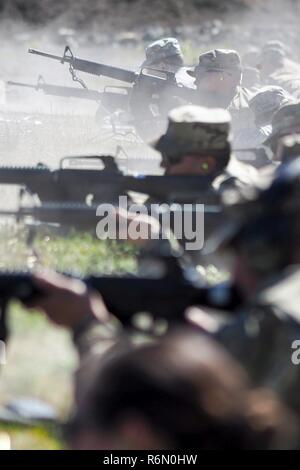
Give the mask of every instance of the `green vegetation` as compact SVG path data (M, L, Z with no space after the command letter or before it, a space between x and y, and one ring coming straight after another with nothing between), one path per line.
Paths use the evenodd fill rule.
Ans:
M48 323L41 314L26 311L18 303L11 304L9 315L11 335L7 352L7 364L1 369L0 394L2 402L18 397L32 397L44 400L55 407L62 418L66 416L72 404L72 375L76 366L76 357L69 334L65 331ZM65 271L75 271L83 275L90 273L116 273L131 272L136 269L135 252L134 248L125 244L119 244L112 242L104 242L94 239L91 234L70 233L67 238L47 232L39 234L31 248L26 245L29 230L11 225L0 227L0 269L31 269L39 266L43 266ZM14 449L53 449L60 448L61 443L43 429L22 429L18 427L9 427L8 431ZM7 430L0 426L0 432Z

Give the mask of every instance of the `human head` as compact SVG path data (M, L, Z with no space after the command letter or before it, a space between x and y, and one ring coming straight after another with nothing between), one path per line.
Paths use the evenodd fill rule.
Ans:
M284 65L284 59L286 58L287 52L285 46L279 41L268 41L263 47L260 55L258 61L257 68L259 69L262 79L268 79L271 74Z
M77 449L125 449L129 450L206 449L268 449L275 446L285 414L276 401L269 393L250 390L245 374L227 353L212 340L197 333L180 332L164 338L157 342L135 348L115 355L102 364L91 381L88 393L77 409L73 421L73 446Z
M176 108L169 113L168 120L168 127L166 133L153 143L153 147L162 154L162 166L165 167L168 174L191 174L214 175L222 172L229 162L231 134L230 129L231 118L229 113L225 110L221 109L210 109L198 106L189 105Z
M272 122L272 134L266 142L273 152L275 161L279 159L278 150L281 139L286 136L300 132L300 101L295 101L294 103L290 103L283 106L273 115Z
M272 118L277 111L282 107L287 104L291 103L295 101L293 97L281 87L277 86L265 86L258 91L249 101L249 106L253 113L254 113L256 125L260 127L263 126L270 125L272 121Z
M142 65L142 68L146 67L153 68L158 70L175 71L179 68L183 66L183 56L180 45L177 39L172 37L168 38L164 38L156 41L152 43L145 49L146 59Z
M193 71L189 71L188 73L195 78L195 84L198 90L202 92L225 94L232 94L241 83L242 75L242 69L240 56L235 50L215 49L200 55L198 64Z

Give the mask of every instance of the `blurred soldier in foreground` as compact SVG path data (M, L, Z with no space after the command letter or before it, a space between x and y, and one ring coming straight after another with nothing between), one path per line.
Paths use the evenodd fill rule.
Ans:
M244 194L241 200L237 199L237 195L227 193L227 202L232 204L232 225L224 228L224 238L221 244L226 253L231 255L233 260L233 275L234 281L245 299L244 306L239 309L237 322L220 332L219 337L223 343L246 368L255 383L269 386L277 391L287 404L300 412L300 378L299 369L292 360L294 342L300 339L300 272L299 268L300 256L299 244L300 230L299 220L300 210L300 160L298 159L289 165L281 167L279 173L268 190L261 191L256 195L249 193Z
M69 440L73 448L81 450L90 449L127 449L134 450L175 449L179 450L192 449L260 449L291 448L295 443L293 416L285 410L270 392L265 390L250 390L245 375L224 350L212 341L198 334L186 332L165 338L157 343L127 350L97 366L97 370L89 378L89 385L87 395L78 406L70 429Z

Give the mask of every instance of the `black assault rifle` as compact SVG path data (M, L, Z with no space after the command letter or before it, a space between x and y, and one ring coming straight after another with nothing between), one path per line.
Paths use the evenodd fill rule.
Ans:
M6 85L10 86L21 87L35 90L36 91L41 91L46 95L67 98L73 98L98 102L113 111L119 109L126 109L128 106L130 88L124 87L106 87L102 93L96 90L92 90L85 88L80 88L63 86L46 83L43 77L39 76L36 84L31 84L12 81L8 81Z
M184 321L184 312L189 307L197 305L207 306L224 311L233 312L241 303L241 299L236 289L224 284L211 288L204 287L198 273L191 266L183 266L176 257L169 256L157 258L156 263L160 261L163 275L153 278L146 278L133 275L128 275L120 277L110 276L93 276L83 279L89 288L96 290L100 293L109 312L118 318L124 326L131 326L135 315L139 313L148 313L155 319L165 319L170 323ZM5 340L7 335L5 315L7 303L14 298L26 303L30 302L37 296L45 295L35 283L31 272L0 272L0 297L2 304L0 339Z
M196 90L183 86L179 85L176 80L176 74L172 72L156 70L145 67L139 73L118 67L95 62L75 57L72 52L69 46L66 45L63 56L59 56L32 49L27 50L29 53L41 56L50 59L58 61L63 64L69 64L72 76L76 81L80 80L81 84L85 86L81 80L74 76L74 71L79 71L98 76L102 76L121 81L133 85L138 85L149 92L149 90L151 95L160 94L166 87L173 96L180 97L189 102L193 102L197 96Z
M125 195L130 191L148 195L158 202L177 202L185 203L194 202L196 198L202 204L208 204L215 203L218 198L211 185L212 179L205 176L177 176L143 175L133 176L122 173L116 163L114 157L108 156L89 156L84 157L71 157L62 159L58 169L53 170L42 164L32 167L10 167L0 166L0 184L22 186L29 193L38 196L41 202L86 202L88 196L92 196L93 203L118 202L119 196ZM94 166L98 161L104 165L103 169Z

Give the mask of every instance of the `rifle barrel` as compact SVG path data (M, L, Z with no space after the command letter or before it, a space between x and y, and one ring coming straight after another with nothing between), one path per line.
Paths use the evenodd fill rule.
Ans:
M55 60L62 62L64 61L66 62L70 62L70 58L68 61L68 58L63 59L63 57L47 53L34 49L30 48L28 49L28 53L37 55Z
M16 86L28 88L32 89L36 89L37 88L36 85L29 84L21 82L9 81L8 81L5 83L9 86Z
M95 62L87 60L69 56L59 56L43 52L33 49L28 49L29 53L41 56L47 58L59 61L63 64L64 62L71 64L75 70L98 76L103 76L114 79L126 82L131 84L135 83L138 75L134 72L129 70L117 67Z

